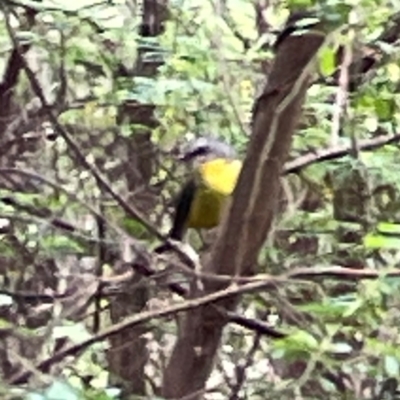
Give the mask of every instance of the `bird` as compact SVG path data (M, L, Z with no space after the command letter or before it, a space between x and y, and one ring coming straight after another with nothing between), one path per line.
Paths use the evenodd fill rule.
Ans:
M227 143L213 136L209 135L199 137L189 142L179 159L190 166L190 177L183 186L176 200L172 226L166 238L178 241L182 241L188 229L211 229L218 226L235 188L242 166L242 162L237 156L235 149ZM154 249L155 253L163 253L171 248L167 242Z

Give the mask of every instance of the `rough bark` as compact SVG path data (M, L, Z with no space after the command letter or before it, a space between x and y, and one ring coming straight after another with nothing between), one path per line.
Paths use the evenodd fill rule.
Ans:
M125 175L128 190L131 194L131 200L146 214L152 210L153 206L142 189L147 188L152 175L153 163L153 147L151 141L151 133L157 124L154 115L154 106L150 104L140 104L136 102L127 102L120 107L119 114L119 122L128 122L136 127L134 133L125 142L124 147L128 149L129 162L123 163L122 168ZM132 328L110 338L110 348L108 352L109 369L114 376L113 381L121 385L123 389L123 398L127 398L133 394L145 396L146 392L145 367L148 360L148 353L146 345L146 340L143 336L147 329L145 325ZM139 29L142 37L155 37L163 33L165 21L167 17L167 1L145 0L143 4L143 17ZM126 295L117 296L113 301L110 308L112 322L116 324L128 316L141 312L148 301L148 291L146 287L142 287ZM124 72L132 77L139 76L154 77L161 62L145 59L154 50L143 45L139 48L136 66L130 73ZM141 276L134 276L133 281L139 280Z
M290 34L282 40L277 48L277 53L262 95L257 101L254 113L252 135L244 165L234 196L232 204L222 225L220 233L209 260L205 265L205 272L228 275L251 275L259 252L273 223L280 189L280 176L290 148L292 136L299 118L310 76L312 60L323 42L325 35L318 25L313 31L300 36ZM213 367L214 359L218 349L222 332L226 322L222 320L213 307L205 306L187 315L164 375L163 394L166 398L178 398L192 394L194 399L199 399ZM234 309L239 298L228 298L218 304L228 309ZM205 292L210 293L221 288L221 283L205 283ZM194 292L194 297L201 294Z

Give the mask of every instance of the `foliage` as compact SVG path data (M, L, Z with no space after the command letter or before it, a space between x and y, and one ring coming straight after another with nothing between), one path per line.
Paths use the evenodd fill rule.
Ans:
M318 57L317 68L293 143L290 162L327 148L350 147L346 155L313 164L285 177L285 192L276 225L259 258L258 272L285 275L298 268L312 269L336 266L377 272L378 279L358 280L355 275L295 278L267 292L245 295L238 312L250 318L274 320L277 327L290 335L274 341L254 332L228 324L213 373L208 382L209 398L288 399L300 394L306 399L321 398L372 399L390 379L399 376L399 278L385 275L398 267L400 239L400 185L398 177L399 152L397 142L363 149L363 142L386 135L399 134L400 32L396 3L388 0L338 1L294 0L280 1L170 1L165 30L160 36L140 36L141 10L129 1L3 1L0 32L1 66L5 80L14 37L30 49L25 55L57 120L66 128L85 160L98 169L116 191L162 234L168 231L171 203L186 171L174 161L175 145L194 135L211 132L232 143L243 157L250 137L252 107L274 59L273 44L290 11L312 7L329 20L334 29ZM78 343L97 334L96 323L102 329L115 323L108 307L116 300L111 290L101 296L97 290L100 276L105 279L118 274L115 253L125 253L123 232L128 232L135 244L151 249L157 239L151 230L110 195L59 132L36 97L26 73L21 71L9 109L5 105L6 94L0 84L0 133L0 234L1 263L0 330L8 332L0 349L3 398L52 399L122 399L109 367L107 348L103 341L53 366L46 374L38 373L30 386L6 385L10 378L52 356L65 345ZM174 323L160 319L147 325L144 334L149 351L145 372L146 396L156 396L166 358L178 331ZM171 294L146 280L152 302L161 308L171 302ZM71 298L50 301L28 297L26 293L52 296L57 293L72 293ZM140 107L154 107L156 123L136 114ZM143 282L130 282L128 293L132 294ZM150 72L138 69L138 60L150 68ZM357 60L372 62L372 66L355 65ZM149 154L138 146L151 144ZM262 14L267 28L256 22ZM340 104L342 95L348 96L345 106ZM350 66L345 66L345 54L350 57ZM6 21L10 17L11 37Z

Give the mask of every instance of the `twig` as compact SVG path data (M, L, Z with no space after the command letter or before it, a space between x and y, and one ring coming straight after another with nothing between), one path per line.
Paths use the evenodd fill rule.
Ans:
M290 162L286 163L284 170L284 174L292 173L296 173L305 168L313 164L336 159L343 157L352 153L353 149L353 144L318 150L314 152L301 156ZM383 135L370 139L362 140L358 141L358 147L359 151L366 151L371 150L391 144L400 142L400 133L392 135Z
M36 370L43 371L47 370L53 365L61 361L66 357L76 355L95 343L102 341L124 330L146 322L153 319L165 317L172 314L192 309L232 296L245 293L250 291L259 290L268 286L272 282L255 282L240 287L234 286L211 294L203 297L184 301L179 303L162 309L142 312L127 318L123 321L108 328L86 340L76 344L67 347L54 354L53 356L43 361L37 365ZM16 385L24 383L31 375L33 371L25 371L15 375L10 378L9 383Z
M151 224L147 220L139 211L128 203L124 198L114 191L109 183L95 166L88 162L85 156L81 151L79 146L67 131L59 122L57 117L54 113L52 108L48 103L37 79L34 73L30 68L22 54L20 54L22 66L30 83L32 90L39 99L43 108L47 114L51 123L65 141L73 153L77 161L85 168L90 171L93 177L97 180L99 184L118 204L128 215L135 219L145 227L148 231L161 240L165 240L164 236L160 234L158 230ZM18 49L18 42L9 20L9 13L2 6L5 17L6 26L11 40L15 48Z
M98 240L97 247L96 268L95 272L98 279L102 278L104 266L106 262L107 249L105 244L106 234L106 225L103 218L96 218L97 232ZM99 285L96 293L94 297L94 303L95 311L93 317L93 332L96 333L99 331L100 327L101 310L102 306L101 302L103 295L102 285ZM100 203L99 208L99 213L104 215L104 207L102 203Z
M113 224L105 219L103 215L99 214L97 210L96 210L88 203L78 197L77 194L70 191L64 187L53 181L43 176L32 171L16 168L0 168L0 175L11 175L16 174L24 177L35 182L39 182L54 189L62 192L69 198L74 201L75 201L97 218L101 218L118 233L122 234L121 233L121 229L119 227L113 226Z
M16 87L19 79L20 73L23 68L23 63L22 59L24 54L29 50L31 44L25 44L18 47L16 46L11 52L10 56L5 66L5 68L2 81L0 83L0 121L4 119L6 123L2 121L1 124L2 132L7 126L8 121L10 118L9 113L12 105ZM35 22L35 18L37 11L29 7L27 7L25 12L28 23L25 29L31 29ZM7 6L2 5L4 9Z
M297 268L290 271L285 276L286 280L294 279L313 280L321 278L326 278L342 280L351 280L374 279L382 277L400 277L400 270L396 269L384 272L366 268L362 269L349 268L337 266L327 267L317 267L319 266L310 268L306 267Z
M88 162L85 156L81 151L79 145L75 142L73 138L59 121L52 108L48 103L37 79L34 73L30 68L22 54L20 54L22 66L27 76L29 82L33 91L40 101L43 109L47 114L50 122L58 133L64 140L74 155L78 163L89 171L96 180L100 188L101 188L112 197L126 214L136 220L154 236L163 241L169 244L171 248L184 259L187 265L193 265L193 262L189 256L165 236L161 234L157 228L152 224L148 220L144 215L120 195L114 191L110 184L101 173L92 163ZM11 40L15 48L18 49L18 42L9 20L9 15L5 6L0 2L5 17L6 27ZM125 230L119 228L120 232ZM126 237L128 236L124 231Z
M385 273L369 269L362 270L339 267L317 268L299 268L280 276L259 275L253 278L254 281L240 286L234 285L227 288L199 298L184 301L162 309L142 312L132 316L120 323L111 326L88 339L65 348L56 353L51 357L43 361L37 365L36 369L40 371L48 370L49 367L61 361L66 357L75 355L93 344L104 340L124 330L148 321L154 319L162 318L172 314L190 310L225 299L246 293L257 292L279 284L290 282L291 279L308 279L325 278L358 280L363 279L375 279L381 277L400 277L400 271L396 269ZM25 371L15 375L9 380L9 384L23 384L30 376L33 371Z
M261 341L261 334L257 333L254 337L253 342L251 347L247 353L245 358L245 362L240 365L237 365L235 369L236 381L232 388L231 395L229 396L229 400L239 400L239 393L242 388L244 383L246 379L246 373L248 368L252 365L254 361L254 357L259 346Z
M352 60L352 55L351 46L353 45L352 41L344 47L344 54L342 62L340 67L340 71L338 81L338 85L334 110L332 118L331 143L332 147L339 145L339 140L341 128L341 122L345 115L347 110L348 93L349 79L349 70Z

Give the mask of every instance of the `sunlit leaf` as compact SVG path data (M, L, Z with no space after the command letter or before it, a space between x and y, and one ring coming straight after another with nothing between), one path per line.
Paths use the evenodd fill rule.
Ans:
M329 76L333 74L337 67L336 64L336 53L335 49L329 47L325 47L320 51L319 58L319 65L321 73L325 76Z
M393 237L385 236L377 234L369 234L364 237L363 241L364 245L366 248L375 249L398 249L400 246L400 237L397 238Z
M305 331L297 331L286 338L279 340L274 343L274 349L282 349L286 351L295 352L312 352L318 349L319 344L315 337L309 333Z
M384 359L385 370L388 375L389 376L398 377L400 372L400 368L399 361L398 359L392 356L385 356Z
M81 396L78 391L65 382L63 381L55 380L48 388L43 391L43 394L33 393L27 395L27 399L30 400L81 400Z

